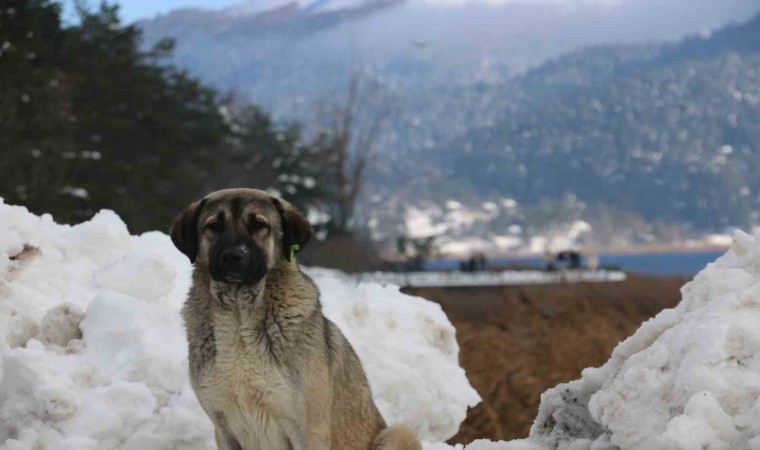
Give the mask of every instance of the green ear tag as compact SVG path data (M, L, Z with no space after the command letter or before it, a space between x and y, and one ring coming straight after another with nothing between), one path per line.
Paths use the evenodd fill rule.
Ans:
M290 255L289 260L291 261L295 261L296 252L300 250L300 245L298 244L292 244L290 248Z

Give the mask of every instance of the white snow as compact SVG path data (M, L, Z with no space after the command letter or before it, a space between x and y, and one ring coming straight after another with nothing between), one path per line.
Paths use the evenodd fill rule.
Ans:
M532 238L528 246L529 252L538 254L553 253L570 249L577 249L584 238L590 234L592 230L591 225L587 222L579 220L560 225L546 237L542 236Z
M458 364L458 348L453 327L438 304L400 293L398 286L381 286L376 283L356 283L352 277L328 269L309 269L309 273L320 287L325 314L339 325L349 341L355 346L367 373L376 403L382 414L391 421L413 424L424 440L431 441L442 440L455 434L466 415L466 408L462 405L474 406L480 399L476 392L469 386L464 371ZM451 385L444 380L454 380Z
M626 449L690 450L695 449L730 450L760 450L760 235L752 236L739 231L735 233L733 246L727 254L710 264L682 289L683 299L676 308L665 310L642 325L638 331L616 347L609 361L603 367L584 369L581 379L556 386L542 395L539 412L528 439L508 442L477 441L467 446L465 450L539 450L546 449L579 450ZM453 447L437 444L427 449L446 450Z
M710 264L682 289L682 300L676 308L665 310L647 322L632 336L617 346L608 362L603 367L584 370L580 380L557 386L543 394L539 413L531 431L530 441L552 448L577 449L617 448L628 449L758 449L760 442L760 235L754 237L739 231L735 233L733 246L727 254Z
M477 441L465 447L440 443L455 432L467 409L479 400L458 364L458 351L453 328L438 305L374 283L358 283L336 271L308 269L322 291L326 315L335 321L355 347L365 367L379 408L389 422L403 421L415 427L427 442L426 450L638 449L731 449L760 450L760 237L736 232L732 250L705 269L682 289L683 299L676 308L663 311L618 346L605 366L583 370L582 378L544 392L539 412L528 439L508 442ZM0 204L0 450L60 449L213 449L212 428L187 383L185 338L178 312L189 284L189 264L162 232L131 236L116 214L104 210L90 221L72 227L55 224L49 216L38 217L19 207Z
M515 223L504 225L502 214L512 215L517 203L512 199L507 198L499 202L485 202L475 207L470 207L456 200L447 200L443 206L431 203L414 206L405 206L403 210L403 226L406 236L415 239L436 237L435 247L440 255L449 258L467 258L480 253L492 256L518 253L539 255L580 248L592 233L592 227L588 222L576 220L544 227L540 230L534 230L528 235L522 226ZM376 233L378 237L388 235L387 229L385 233ZM500 221L497 226L495 221Z
M568 250L580 250L595 251L599 248L605 248L610 251L639 248L643 245L654 245L661 244L663 248L676 248L685 251L726 249L731 245L733 228L718 234L695 230L685 230L679 238L670 237L655 230L651 224L633 222L613 235L604 222L580 220L574 216L584 217L579 211L586 209L586 205L570 195L565 200L566 205L578 210L567 217L549 221L533 217L537 206L520 205L512 198L495 199L477 204L470 201L460 201L452 199L439 203L423 201L412 204L405 201L394 202L393 206L373 208L366 218L373 240L385 243L385 251L388 258L398 257L396 245L399 236L415 239L434 238L434 257L445 259L464 259L480 254L493 258L519 255L528 256L545 256ZM760 233L760 226L756 226L751 232Z
M427 211L412 207L408 207L404 219L408 236L412 238L422 238L439 235L445 233L448 229L447 224L436 221L434 217Z
M102 211L90 221L72 227L55 224L49 215L38 217L21 208L0 203L0 450L62 449L214 449L213 430L188 383L185 336L179 312L189 285L190 264L163 233L153 232L131 237L125 225L113 212ZM455 434L469 407L480 401L459 364L455 331L438 304L400 293L398 288L356 283L339 272L312 268L309 272L321 289L325 312L345 333L363 361L378 407L388 422L410 423L426 441L442 441Z

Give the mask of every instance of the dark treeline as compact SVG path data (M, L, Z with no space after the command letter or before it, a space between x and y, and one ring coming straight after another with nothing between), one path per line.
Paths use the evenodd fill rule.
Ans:
M141 35L137 27L120 24L117 7L103 3L96 11L80 8L77 24L63 24L60 4L47 0L10 0L0 7L0 194L7 203L24 205L36 213L51 213L59 223L85 221L101 208L113 209L127 222L132 232L167 228L172 218L185 204L212 189L241 186L275 189L301 207L311 206L328 212L339 207L341 193L325 188L348 167L335 160L343 147L342 140L324 132L311 142L303 142L301 128L296 124L279 124L257 106L237 104L232 95L221 93L165 62L174 47L171 40L163 40L148 51L141 50Z

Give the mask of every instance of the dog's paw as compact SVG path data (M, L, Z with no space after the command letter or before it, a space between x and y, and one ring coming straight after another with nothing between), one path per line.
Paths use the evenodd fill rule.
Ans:
M373 450L422 450L421 444L415 431L409 427L402 424L397 424L383 430L375 439Z

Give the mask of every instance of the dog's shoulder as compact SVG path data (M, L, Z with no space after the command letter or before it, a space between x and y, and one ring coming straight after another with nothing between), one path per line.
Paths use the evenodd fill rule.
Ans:
M269 298L284 308L290 308L307 307L311 309L319 306L319 291L316 285L308 275L293 267L285 267L272 270L267 276L266 291Z
M194 280L181 312L185 325L188 342L188 355L190 366L191 381L195 383L199 378L205 367L209 366L214 360L216 353L214 330L212 315L212 304L208 289L202 289L200 283Z

